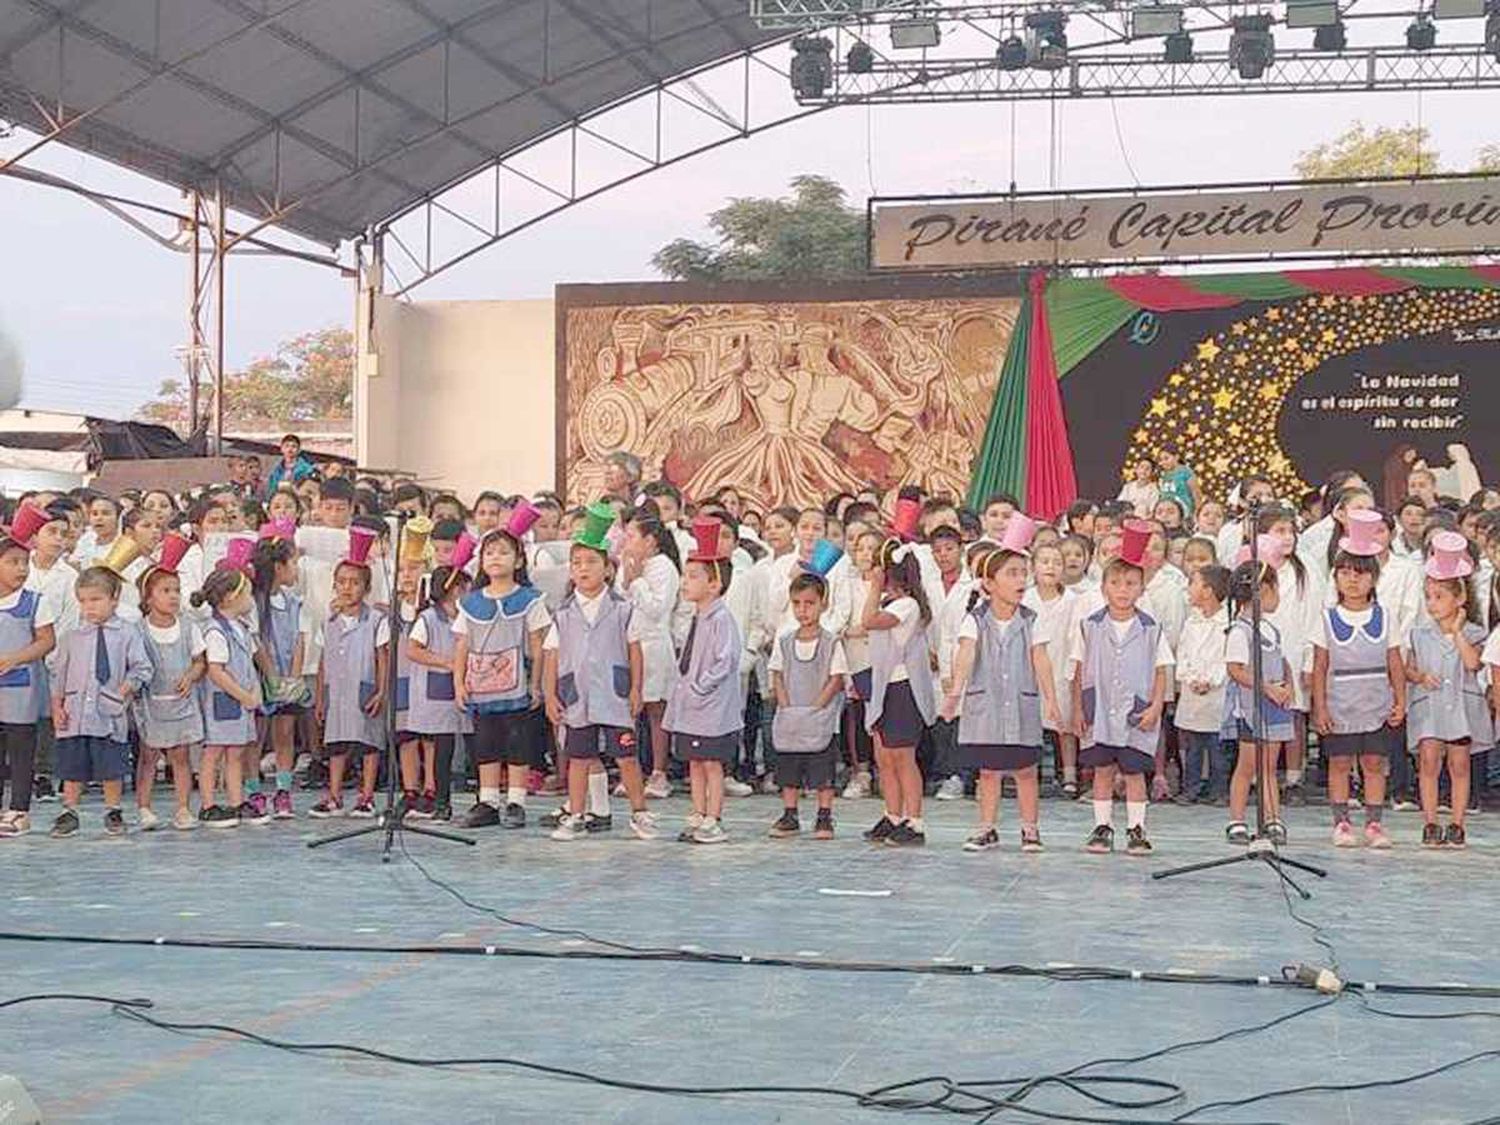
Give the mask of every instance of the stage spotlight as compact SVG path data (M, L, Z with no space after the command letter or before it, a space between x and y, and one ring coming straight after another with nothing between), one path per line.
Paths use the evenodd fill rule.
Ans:
M1023 40L1013 35L1001 43L996 53L997 66L1002 70L1012 71L1024 69L1027 64L1027 48Z
M1434 48L1437 36L1437 30L1430 16L1425 13L1419 13L1406 30L1406 41L1408 49L1415 51L1424 51Z
M869 45L863 42L855 42L848 51L846 57L846 66L849 72L856 74L868 74L873 71L875 62L875 53Z
M1184 15L1182 7L1173 5L1159 5L1153 4L1135 9L1131 14L1131 38L1145 38L1174 35L1182 32L1184 27Z
M1434 0L1432 8L1433 15L1440 20L1464 18L1479 18L1484 16L1486 11L1486 0Z
M1067 20L1066 14L1059 11L1046 11L1027 14L1024 22L1027 30L1028 62L1032 67L1048 70L1061 69L1067 65L1067 41L1064 30Z
M1285 25L1289 28L1298 28L1331 26L1339 21L1339 13L1336 0L1287 0Z
M1485 28L1485 43L1496 62L1500 64L1500 0L1491 0L1489 16L1487 16Z
M892 47L898 49L911 49L932 48L938 46L941 40L941 31L936 19L913 19L891 23L890 30Z
M1178 32L1165 37L1165 62L1175 64L1187 64L1193 62L1194 58L1192 37L1185 32Z
M1327 25L1319 26L1315 29L1314 48L1321 51L1340 52L1346 48L1347 42L1345 26L1342 22L1337 22Z
M1233 29L1229 46L1229 62L1241 78L1247 80L1259 79L1274 61L1275 53L1274 40L1270 30L1272 18L1268 13L1233 17L1232 23Z
M810 37L804 36L793 39L792 46L794 53L789 72L791 85L797 98L805 100L821 98L826 94L833 81L832 42L824 37Z

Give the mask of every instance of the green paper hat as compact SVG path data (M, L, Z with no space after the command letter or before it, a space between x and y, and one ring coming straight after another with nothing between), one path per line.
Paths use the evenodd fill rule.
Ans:
M610 549L607 534L616 521L616 512L614 506L601 502L596 502L585 508L585 521L583 526L574 536L571 542L608 554Z

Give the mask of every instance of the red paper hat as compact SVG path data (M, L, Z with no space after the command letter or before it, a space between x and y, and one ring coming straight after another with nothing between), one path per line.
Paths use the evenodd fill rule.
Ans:
M344 561L351 564L363 567L368 566L368 557L377 537L376 532L364 527L353 526L349 529L350 537L348 553Z
M912 499L899 499L896 504L892 524L892 534L904 542L911 542L916 538L917 530L920 521L922 506L919 501Z
M689 555L688 561L705 563L724 561L728 556L720 552L719 541L722 521L711 517L699 517L694 519L690 530L695 543L693 550Z
M512 512L506 528L508 532L520 541L541 516L541 511L525 499L520 499Z
M282 517L263 524L260 528L258 533L261 540L270 540L281 539L291 542L295 541L297 526L293 519L286 517Z
M160 551L160 560L157 565L157 569L176 574L180 563L191 544L189 540L175 532L167 532L163 538Z
M1474 565L1468 550L1468 542L1461 533L1445 530L1434 534L1430 542L1430 555L1423 566L1426 577L1443 580L1464 579L1474 573Z
M230 540L227 545L226 555L218 563L215 569L244 571L249 568L252 555L257 542L250 538L237 537Z
M1128 564L1144 569L1146 565L1145 558L1154 527L1145 521L1131 519L1124 522L1122 530L1122 542L1119 558Z
M18 544L29 549L32 545L32 541L37 531L51 520L46 512L31 504L23 504L17 508L14 520L10 528L9 537Z
M473 558L477 547L477 541L469 532L463 531L456 541L450 565L456 571L463 570Z

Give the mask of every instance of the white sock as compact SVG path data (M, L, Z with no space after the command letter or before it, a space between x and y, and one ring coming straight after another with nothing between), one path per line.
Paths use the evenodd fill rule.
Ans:
M1111 825L1112 817L1112 799L1093 799L1094 817L1096 826L1106 826Z
M898 814L894 814L890 812L885 812L885 818L892 826L896 826L901 823L903 818Z
M524 806L526 798L526 790L525 786L511 786L507 788L506 796L507 804L514 804Z
M1065 782L1077 783L1077 767L1076 766L1064 766L1063 770Z
M501 803L501 790L497 787L481 787L479 795L479 802L490 805L498 809Z
M589 774L588 782L587 810L597 816L607 816L611 814L608 775L603 770Z
M1288 786L1301 784L1303 777L1303 769L1287 769L1285 775L1286 783Z
M906 822L912 830L920 833L925 831L923 817L917 817L907 818Z
M1147 803L1127 800L1126 804L1128 828L1144 828L1146 816Z

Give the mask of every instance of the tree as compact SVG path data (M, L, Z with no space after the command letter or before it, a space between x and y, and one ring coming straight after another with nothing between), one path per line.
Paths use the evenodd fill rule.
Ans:
M1425 127L1405 125L1396 128L1378 127L1369 131L1362 122L1357 122L1337 138L1302 153L1294 166L1301 179L1354 178L1431 174L1440 171L1439 154L1430 144L1430 135Z
M709 216L709 225L719 240L711 244L680 238L663 247L652 257L652 265L666 277L676 280L709 281L778 279L837 278L863 275L866 263L866 226L864 213L847 205L844 188L823 176L801 175L791 180L792 196L775 199L750 197L736 198Z
M352 333L342 328L327 328L300 336L279 345L274 355L256 359L242 371L228 373L225 382L225 426L244 429L284 429L294 423L347 423L352 417L354 342ZM162 381L155 399L143 406L138 413L141 419L187 429L189 397L186 383L175 378ZM205 416L212 412L212 386L205 386L200 397L200 413Z
M1500 142L1494 142L1481 147L1477 154L1476 162L1473 172L1500 173Z

